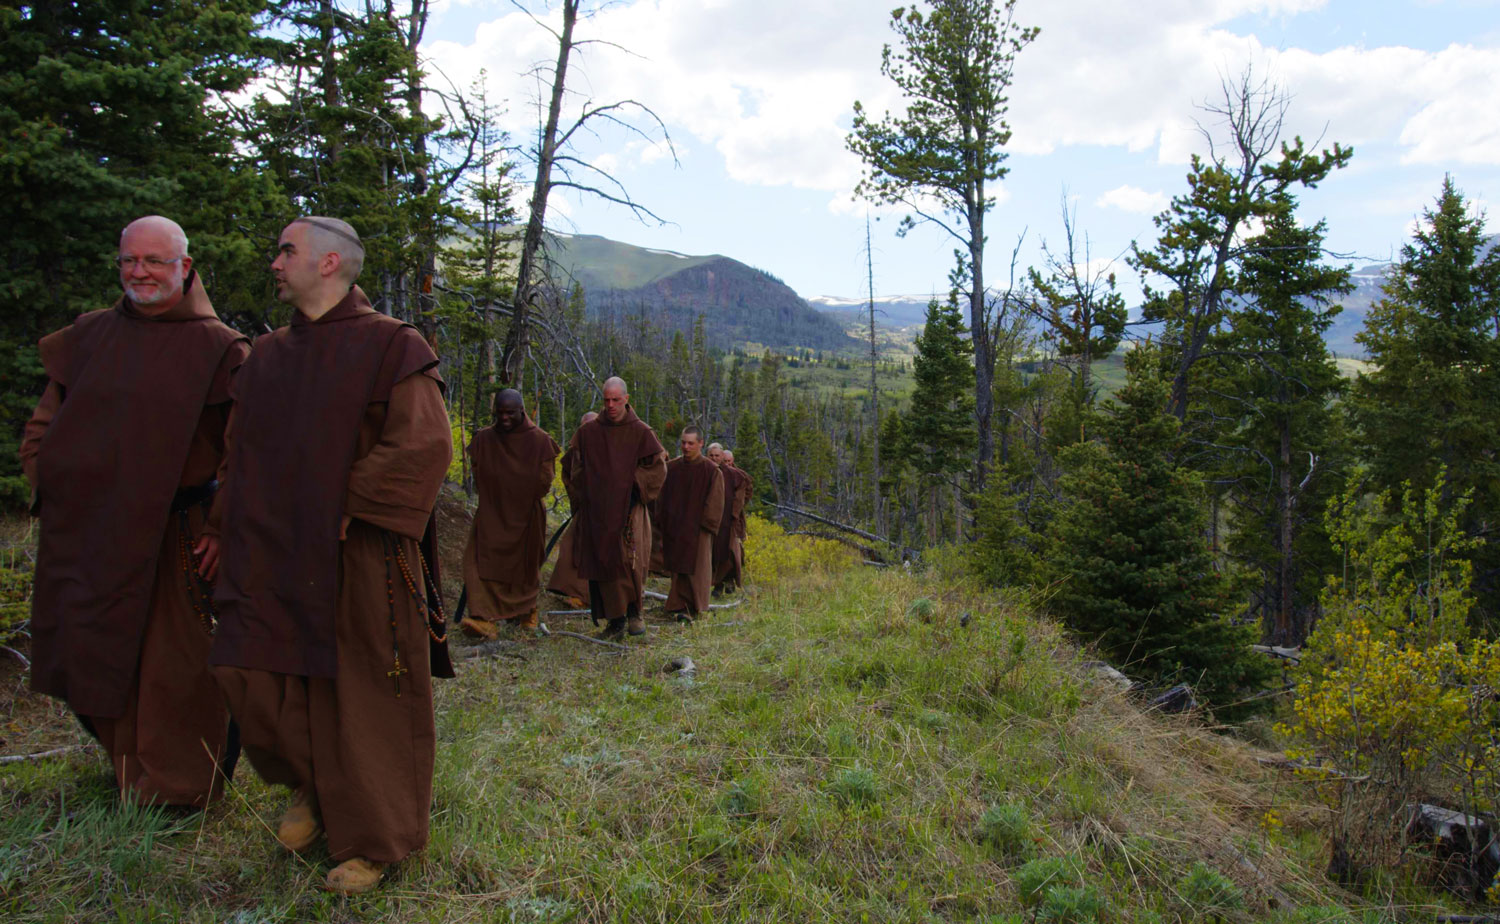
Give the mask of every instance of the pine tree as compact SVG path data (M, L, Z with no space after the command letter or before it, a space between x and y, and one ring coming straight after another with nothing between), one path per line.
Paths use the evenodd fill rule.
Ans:
M901 233L921 223L933 223L954 238L956 265L949 278L966 302L976 362L970 382L977 411L975 486L983 486L991 462L993 402L991 374L996 365L990 335L993 320L985 272L986 217L995 204L994 185L1008 174L1005 149L1012 135L1006 118L1016 55L1036 37L1038 29L1019 25L1014 18L1015 0L931 0L926 9L914 4L892 10L891 25L900 45L883 47L881 71L906 98L906 112L874 119L857 100L847 146L865 162L866 173L855 191L869 200L909 208Z
M1257 609L1264 615L1265 635L1280 644L1297 645L1306 637L1324 576L1334 565L1324 524L1326 506L1340 489L1348 451L1336 406L1345 384L1322 337L1341 309L1330 297L1349 288L1349 269L1322 264L1323 222L1305 228L1297 223L1294 196L1279 193L1262 233L1252 240L1242 266L1240 289L1245 302L1232 316L1229 330L1212 342L1219 372L1211 377L1205 402L1217 419L1236 422L1218 438L1222 454L1212 476L1226 488L1234 530L1227 545L1233 555L1260 575Z
M1188 682L1213 705L1233 703L1237 691L1260 682L1267 669L1263 659L1248 650L1256 635L1252 627L1232 625L1227 615L1234 606L1235 588L1217 569L1205 537L1206 521L1199 478L1175 462L1182 448L1181 424L1168 412L1169 388L1155 376L1156 350L1141 346L1127 357L1128 382L1094 425L1102 441L1076 444L1061 454L1066 471L1060 482L1066 501L1053 523L1049 564L1059 585L1052 607L1066 625L1124 669L1162 683Z
M977 437L974 414L972 345L964 336L966 329L955 297L946 302L930 301L922 333L916 339L917 355L913 359L915 387L905 429L903 447L906 460L922 478L927 492L928 522L928 542L936 542L943 523L941 498L952 476L969 469ZM956 527L961 518L955 501L954 519Z
M1208 137L1210 156L1193 155L1186 193L1174 197L1169 207L1153 220L1160 233L1150 249L1135 245L1129 261L1148 282L1154 278L1165 283L1160 289L1147 284L1143 317L1163 323L1163 354L1172 374L1172 411L1184 421L1195 398L1194 367L1202 358L1210 338L1233 309L1247 230L1266 218L1280 194L1298 187L1314 187L1350 160L1353 151L1335 143L1331 151L1310 152L1300 137L1287 142L1280 138L1290 97L1270 83L1257 80L1248 70L1236 81L1224 80L1221 100L1204 107L1227 130L1228 138Z
M958 305L951 299L946 302L929 302L923 332L914 340L917 353L913 360L915 387L904 433L905 455L918 472L931 478L939 478L965 470L969 466L976 440L973 394L970 386L973 374L972 346L965 337L966 331Z
M1356 381L1352 405L1357 437L1368 464L1374 489L1399 497L1404 482L1419 489L1434 486L1438 469L1447 469L1445 501L1472 489L1474 495L1462 521L1469 536L1488 539L1475 561L1475 579L1484 618L1500 617L1500 543L1495 540L1500 511L1500 460L1495 453L1495 408L1500 405L1500 250L1485 254L1484 217L1471 214L1462 192L1448 176L1433 208L1426 209L1413 241L1403 247L1401 260L1357 339L1367 349L1373 369Z

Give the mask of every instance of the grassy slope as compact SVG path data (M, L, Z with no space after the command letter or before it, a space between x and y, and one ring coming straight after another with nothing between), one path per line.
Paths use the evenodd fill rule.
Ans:
M339 899L318 890L327 856L290 857L275 850L270 833L285 798L257 781L245 766L227 801L202 816L119 810L97 750L0 770L0 916L6 920L455 921L976 921L1025 909L1020 887L1046 864L1022 865L1027 858L1061 858L1061 876L1085 884L1105 905L1100 921L1193 918L1183 874L1200 860L1236 880L1249 913L1264 916L1270 880L1299 902L1320 900L1301 872L1297 830L1311 818L1298 786L1258 769L1247 749L1180 720L1146 717L1118 694L1092 683L1056 630L988 597L968 594L932 577L848 570L835 574L803 573L690 630L659 624L625 656L563 636L519 643L501 658L462 663L458 680L441 684L438 701L439 744L431 845L395 869L384 889L367 898ZM1013 822L988 843L979 834L987 808L1009 804ZM664 662L686 654L699 666L691 681L663 674ZM1273 808L1288 827L1268 836L1258 821ZM934 600L930 614L907 615L917 597ZM588 631L576 618L552 618L553 627ZM1265 877L1258 882L1241 858L1253 858ZM83 740L63 723L54 734Z
M635 289L669 275L718 258L712 255L698 256L677 255L621 243L594 235L576 235L563 238L554 238L552 258L565 269L577 276L586 286L604 289Z

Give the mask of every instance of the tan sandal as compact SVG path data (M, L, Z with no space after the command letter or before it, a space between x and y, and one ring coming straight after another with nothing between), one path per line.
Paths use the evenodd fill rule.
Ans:
M347 895L358 894L372 890L380 883L387 864L368 860L362 857L356 857L345 861L329 872L325 880L325 889Z

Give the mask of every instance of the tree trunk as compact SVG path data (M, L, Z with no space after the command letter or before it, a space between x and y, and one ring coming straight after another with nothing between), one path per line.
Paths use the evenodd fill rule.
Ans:
M573 46L573 32L579 9L579 0L563 0L563 24L546 122L539 140L537 168L527 225L517 272L512 316L502 357L501 380L513 387L519 387L529 339L529 312L536 261L541 250L548 196L550 191L550 174L556 154L557 134L570 54Z
M977 438L974 484L976 493L984 489L993 452L992 439L994 357L986 309L983 269L983 208L971 212L970 224L971 232L969 245L971 262L970 331L974 353Z
M426 196L429 186L429 169L427 159L427 128L421 124L423 87L422 72L418 62L418 50L428 18L428 0L412 0L406 47L411 56L407 81L407 104L411 115L419 124L413 144L415 166L411 191L413 198L419 202ZM432 218L425 206L420 205L417 214L419 224L415 231L418 254L414 320L429 342L436 348L436 338L434 281L436 269L436 246Z
M871 245L870 224L867 213L866 245L869 297L870 385L872 436L872 487L874 532L878 534L883 532L881 509L880 480L881 475L879 433L880 425L877 372L878 355L875 325L875 311L873 289L873 253Z
M1280 449L1277 508L1278 518L1278 550L1279 554L1277 632L1278 641L1284 645L1297 644L1300 640L1291 638L1294 592L1293 583L1291 445L1290 422L1284 417L1280 422Z

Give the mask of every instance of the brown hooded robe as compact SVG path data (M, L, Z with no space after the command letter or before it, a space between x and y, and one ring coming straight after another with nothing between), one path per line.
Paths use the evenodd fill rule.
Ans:
M221 624L211 657L216 677L241 728L246 755L265 780L315 793L334 863L358 857L395 863L427 842L435 745L430 676L450 676L441 632L414 598L428 596L417 545L426 530L452 452L451 435L434 354L416 329L374 311L358 287L316 322L298 313L291 324L257 340L258 351L235 378L236 411L229 428L223 509L224 562L217 591Z
M726 464L719 466L725 480L723 515L714 538L713 555L713 582L715 586L733 587L741 584L740 569L740 549L736 540L740 522L743 517L746 495L744 479L740 470Z
M559 446L527 416L522 424L508 434L493 426L478 431L468 448L480 501L463 556L463 577L473 618L495 622L527 615L537 606L543 552L546 540L546 514L542 499L550 492Z
M746 471L737 467L729 466L739 475L741 483L740 488L741 496L739 516L735 524L732 545L737 563L736 584L744 585L746 571L745 546L748 528L748 506L753 496L754 481L752 476Z
M708 609L713 573L713 543L723 512L725 492L724 478L717 465L704 455L690 462L685 456L672 459L667 466L667 477L657 502L663 537L663 562L673 579L665 608L668 613L686 612L694 616Z
M223 452L231 373L248 354L248 340L219 321L196 275L188 278L180 304L155 317L144 315L125 297L108 310L91 312L40 341L41 356L50 381L25 431L21 454L41 521L32 621L32 689L65 699L97 735L110 757L121 791L139 802L202 806L217 795L229 717L205 661L212 638L204 619L208 595L189 552L201 530Z
M628 405L620 422L610 421L604 413L576 431L574 452L563 474L574 512L573 554L580 576L589 582L591 610L595 619L620 620L641 610L651 543L651 529L645 506L658 495L666 474L666 453L653 431Z

